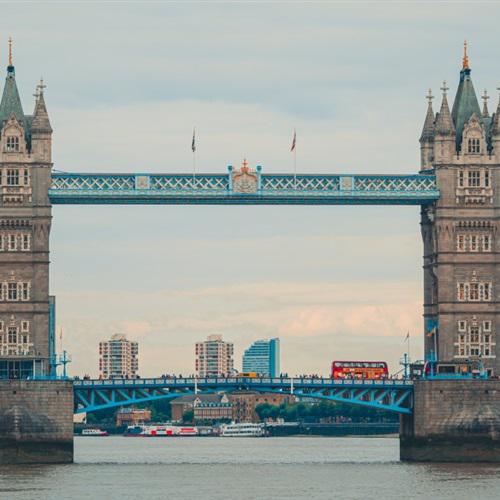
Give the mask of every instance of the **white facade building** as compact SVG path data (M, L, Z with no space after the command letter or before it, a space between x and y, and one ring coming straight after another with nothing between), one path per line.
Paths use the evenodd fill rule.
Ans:
M99 347L100 360L99 361L100 376L105 379L120 378L136 378L138 367L138 343L127 340L126 336L122 334L114 334L109 341L100 342Z
M223 341L221 335L209 335L206 341L196 343L196 372L199 377L208 377L227 376L232 374L234 366L233 357L234 348L232 343Z

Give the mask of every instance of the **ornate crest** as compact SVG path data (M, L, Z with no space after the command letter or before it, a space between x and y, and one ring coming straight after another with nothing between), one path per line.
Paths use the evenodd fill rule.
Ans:
M238 193L250 194L257 193L258 187L258 178L256 173L248 167L248 163L246 159L245 159L240 170L236 171L232 174L233 192Z

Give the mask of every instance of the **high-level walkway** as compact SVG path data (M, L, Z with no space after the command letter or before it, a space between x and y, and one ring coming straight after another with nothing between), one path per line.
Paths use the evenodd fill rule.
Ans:
M334 401L385 410L402 414L411 414L413 409L413 382L409 380L336 380L329 378L254 378L232 377L230 378L168 378L93 380L73 380L75 413L84 413L109 408L142 403L155 400L173 398L189 394L203 394L239 391L249 391L271 393L285 393L314 399Z
M375 204L382 205L425 205L438 200L440 195L434 175L317 175L263 174L260 166L253 171L244 164L240 171L229 167L227 174L121 174L66 173L58 172L52 174L52 184L49 190L49 197L52 204L253 204L270 205L274 204L297 205Z

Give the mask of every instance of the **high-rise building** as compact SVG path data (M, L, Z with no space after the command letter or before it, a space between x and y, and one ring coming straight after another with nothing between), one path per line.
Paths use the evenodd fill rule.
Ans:
M280 371L280 346L279 337L267 340L256 340L249 348L245 350L242 361L242 372L255 372L265 376L275 377L279 375Z
M110 340L106 341L100 342L99 347L100 358L99 363L100 376L105 379L120 378L134 378L137 376L138 364L138 343L127 340L126 336L122 334L113 334Z
M196 371L199 377L208 377L227 376L232 374L234 366L233 363L233 351L234 353L233 343L223 341L221 335L209 335L206 341L196 343Z

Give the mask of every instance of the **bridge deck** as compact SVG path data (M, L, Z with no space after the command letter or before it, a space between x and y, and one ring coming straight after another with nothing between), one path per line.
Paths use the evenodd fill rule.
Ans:
M268 205L277 204L300 205L368 204L387 205L419 205L431 203L440 197L434 175L314 175L264 174L259 171L246 175L247 181L238 181L238 174L231 171L226 174L202 174L194 176L190 174L129 174L53 173L49 196L52 204L233 204Z
M75 413L91 412L101 409L145 402L160 399L173 398L188 394L197 394L244 390L263 392L275 392L293 394L299 397L330 400L408 414L412 412L413 382L408 380L334 380L330 378L244 378L233 377L229 378L176 378L93 380L74 380L75 404Z

